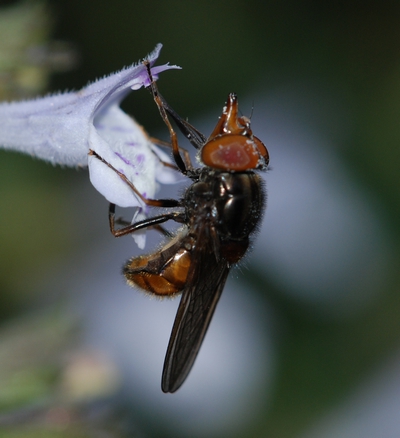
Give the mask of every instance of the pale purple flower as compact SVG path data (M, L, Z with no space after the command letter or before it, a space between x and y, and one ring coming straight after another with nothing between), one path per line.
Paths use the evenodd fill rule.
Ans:
M0 147L29 154L52 163L70 166L89 166L90 179L95 188L110 202L122 207L139 207L138 217L142 218L143 214L139 209L145 207L132 190L113 170L93 156L88 156L89 149L93 150L126 176L145 197L154 198L157 182L166 183L175 182L177 177L174 172L162 165L160 160L169 161L168 155L156 148L141 127L129 116L122 111L118 105L129 92L150 85L146 67L140 62L94 82L77 92L60 93L33 100L0 104ZM159 44L146 58L150 62L153 77L157 80L157 75L164 70L181 68L168 65L153 67L163 45ZM144 240L139 237L138 246L144 246Z

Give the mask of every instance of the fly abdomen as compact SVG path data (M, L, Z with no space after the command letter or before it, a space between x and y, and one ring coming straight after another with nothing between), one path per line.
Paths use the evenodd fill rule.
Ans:
M139 287L145 291L160 296L173 296L180 293L185 286L188 274L192 261L190 251L183 247L177 249L176 246L182 246L182 241L177 243L155 253L130 259L123 268L123 272L129 285L135 287Z

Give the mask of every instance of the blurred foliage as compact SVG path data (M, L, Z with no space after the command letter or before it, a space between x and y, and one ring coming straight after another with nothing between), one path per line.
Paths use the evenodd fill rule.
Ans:
M60 71L71 68L76 61L74 53L69 45L65 43L52 41L49 39L53 24L50 12L43 1L29 1L12 2L0 9L0 100L9 100L34 96L47 90L49 77L53 71Z
M60 379L61 360L60 359L61 345L66 342L69 337L68 332L72 331L70 325L63 319L61 314L44 315L17 320L3 328L0 339L0 385L1 389L0 398L0 413L34 402L38 402L49 397L52 393L56 381Z
M157 41L165 44L160 61L180 64L185 70L163 75L161 81L165 98L183 116L194 117L206 112L208 108L221 106L228 92L234 91L242 95L248 92L272 90L292 83L305 88L312 84L339 97L352 116L349 135L342 141L334 122L321 107L320 121L338 148L338 152L386 219L387 230L397 251L393 265L397 265L400 222L400 186L398 182L398 170L400 166L400 90L400 3L391 1L296 2L221 0L190 3L176 0L166 2L118 0L111 2L62 0L51 3L52 20L41 2L23 2L42 14L35 18L33 30L22 18L11 22L9 8L0 9L1 51L9 40L16 43L26 30L30 30L28 41L42 41L49 37L68 42L79 51L80 68L52 76L48 91L80 88L89 81L136 61L152 50ZM297 303L288 301L266 278L254 273L266 286L259 293L267 293L279 316L285 320L285 332L280 336L278 373L273 396L264 416L248 430L247 436L294 437L330 406L334 405L400 342L398 277L390 278L389 287L380 291L380 299L363 313L345 321L325 321ZM0 185L2 204L0 219L0 290L0 316L4 321L24 312L34 303L50 265L63 262L66 253L77 247L79 238L89 245L90 239L79 234L78 223L70 217L79 188L77 171L56 169L32 159L0 151ZM45 366L1 378L0 405L9 409L48 393L48 385L56 381L60 370L50 359ZM140 91L124 104L127 111L136 115L150 133L163 126L153 102L146 91ZM0 67L8 66L11 58L14 67L0 76L7 79L4 96L13 93L22 96L23 85L10 80L31 69L25 57L16 57L16 46L10 45L12 56L0 52ZM20 344L4 325L0 343L0 357L18 355L12 349ZM80 431L39 431L35 436L92 436ZM6 437L28 436L17 430L8 430ZM54 332L61 344L67 335L62 330ZM39 75L37 90L43 90L43 76ZM31 329L20 323L21 333L29 333ZM34 87L29 85L28 96Z
M61 186L65 177L58 169L23 156L0 151L0 158L2 165L0 176L1 193L3 209L0 218L0 253L2 268L0 272L0 283L2 304L0 308L0 317L5 317L20 307L25 307L27 303L39 293L35 285L46 276L46 272L58 258L60 262L71 247L72 240L68 240L70 231L72 239L73 231L68 224L68 207L62 194L63 189Z
M78 437L97 436L101 433L107 433L113 437L110 428L116 427L115 413L110 414L110 408L106 400L119 389L120 381L115 364L101 352L78 348L79 326L75 318L62 311L53 309L27 315L3 326L0 336L0 433L1 437Z
M295 437L312 423L315 418L326 413L327 407L333 407L347 395L350 389L362 383L372 370L377 370L381 362L393 348L398 348L400 331L400 320L398 316L400 301L397 285L400 281L399 277L393 279L393 286L388 290L382 290L378 301L374 301L374 305L350 318L331 319L313 312L300 301L291 299L274 285L266 276L253 270L248 280L262 293L267 289L269 299L275 312L284 322L282 331L279 335L278 351L279 359L275 381L276 389L274 399L268 410L268 417L260 420L260 424L255 425L253 435L247 435L257 437L262 429L266 436ZM260 284L265 285L262 290Z

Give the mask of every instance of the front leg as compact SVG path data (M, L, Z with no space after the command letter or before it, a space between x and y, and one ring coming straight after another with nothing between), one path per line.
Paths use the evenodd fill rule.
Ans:
M181 202L179 200L171 199L154 199L146 198L138 191L134 185L123 173L119 171L111 164L93 150L89 149L89 155L94 156L106 165L116 173L133 191L139 198L144 203L149 206L169 208L170 207L177 207L181 206Z

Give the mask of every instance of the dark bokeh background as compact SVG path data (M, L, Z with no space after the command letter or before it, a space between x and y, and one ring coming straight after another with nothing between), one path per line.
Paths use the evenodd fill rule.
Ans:
M343 318L327 318L315 308L295 299L262 268L249 266L239 281L249 284L256 295L269 303L277 319L284 322L284 329L275 335L277 366L264 406L258 406L259 412L238 436L295 437L302 433L343 400L400 345L400 281L396 269L399 257L400 188L399 181L400 155L400 3L391 1L299 2L214 1L188 2L171 0L167 2L115 0L111 2L67 0L50 3L54 24L52 38L70 42L80 59L75 69L51 76L48 91L79 89L88 82L143 58L160 41L164 46L160 61L180 65L184 70L164 73L158 83L169 102L181 115L195 120L220 107L229 91L254 101L254 113L263 98L280 90L296 90L306 111L299 110L301 123L312 131L314 124L323 133L333 151L379 219L379 227L391 247L386 278L375 290L376 294L362 309ZM91 247L107 230L106 203L88 184L86 171L55 168L36 160L0 150L0 292L0 320L4 326L17 317L47 305L65 301L67 292L63 282L52 282L51 294L45 286L46 279L69 259ZM149 93L142 89L126 100L122 106L153 134L164 127ZM324 107L323 102L332 102L343 110L340 117L332 117L332 108ZM87 196L95 200L96 211L84 201ZM272 167L274 163L274 145L269 145ZM268 213L262 232L268 233ZM319 99L321 95L335 98Z

